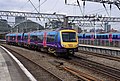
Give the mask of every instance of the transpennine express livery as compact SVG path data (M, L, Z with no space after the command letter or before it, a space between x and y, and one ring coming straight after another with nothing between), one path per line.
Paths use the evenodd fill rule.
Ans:
M74 55L74 53L78 51L78 38L77 33L74 29L68 28L59 28L55 30L44 30L31 32L25 33L11 33L6 35L6 40L7 44L16 45L23 47L27 47L27 48L43 51L47 51L45 52L51 53L57 56L65 56Z

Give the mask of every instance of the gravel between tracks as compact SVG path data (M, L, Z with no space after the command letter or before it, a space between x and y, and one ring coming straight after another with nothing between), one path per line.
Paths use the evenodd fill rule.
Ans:
M80 57L86 58L86 59L100 63L114 68L120 69L120 62L108 59L95 56L81 53L80 52L76 52L78 53L74 54ZM102 76L106 78L105 81L116 81L118 80L113 80L109 78L111 77L104 76ZM98 76L99 76L99 75L98 74Z
M6 46L11 49L23 55L33 59L33 60L37 60L35 61L37 62L43 67L50 71L54 74L59 77L64 81L76 81L79 79L75 76L73 76L69 73L59 68L58 68L52 64L51 63L55 61L53 60L58 60L53 57L50 57L49 55L39 52L31 50L25 49L26 48L15 47L17 46L3 45ZM41 75L39 74L36 75L37 71L36 73L32 74L36 76L38 75ZM63 61L62 61L63 63L65 62Z
M120 62L108 59L95 56L91 55L89 55L78 52L78 53L75 54L81 57L83 57L96 62L106 65L119 69L120 69Z
M115 81L111 79L109 79L111 78L100 74L99 73L88 70L82 67L76 66L65 61L59 58L58 59L43 53L35 51L22 48L14 46L7 45L8 48L11 48L16 51L22 54L27 56L28 57L34 59L32 60L37 60L39 64L47 69L48 69L53 73L58 76L62 79L64 80L62 81L77 81L78 79L77 77L73 76L67 72L59 68L58 68L51 63L54 62L56 60L64 63L64 66L67 66L75 68L83 72L91 75L97 77L97 78L102 80L105 81ZM74 54L77 55L78 55L86 58L90 60L96 61L100 63L112 66L117 68L120 69L120 65L118 65L118 63L120 64L119 62L117 62L106 59L93 56L79 53Z

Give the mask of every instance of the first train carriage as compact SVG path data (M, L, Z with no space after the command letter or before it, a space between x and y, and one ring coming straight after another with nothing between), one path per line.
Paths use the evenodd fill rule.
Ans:
M12 34L8 34L6 35L6 39L7 43L12 44L13 44L26 47L34 49L38 49L42 51L46 51L50 53L52 53L58 56L60 55L64 55L73 54L78 51L78 41L77 32L73 29L65 29L61 28L63 29L59 29L52 31L37 31L29 33L22 33Z

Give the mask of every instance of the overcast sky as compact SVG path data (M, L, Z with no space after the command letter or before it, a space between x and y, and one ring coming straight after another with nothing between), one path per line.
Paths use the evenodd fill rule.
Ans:
M60 13L68 15L81 15L81 12L79 7L77 6L65 5L64 0L40 0L40 2L42 5L40 7L40 12L51 13L57 12L55 13ZM36 12L33 6L30 4L29 0L5 0L0 0L0 10L3 11L1 10L8 11L23 11ZM85 13L86 15L93 14L97 14L105 16L109 16L108 15L107 13L108 12L110 16L110 12L109 5L106 4L107 10L107 11L106 13L106 11L102 4L98 3L90 2L86 2L85 9ZM118 17L120 17L120 10L118 10L118 8L114 5L112 5L111 16ZM31 0L30 1L32 1L32 2L39 11L38 5L39 7L39 0ZM67 2L70 4L76 3L77 0L68 0ZM79 0L81 5L82 10L83 12L83 2Z
M81 14L80 10L78 6L75 6L65 5L64 0L40 0L40 2L42 5L40 7L40 11L43 12L48 12L52 13L55 12L60 13L64 13L68 15L81 15ZM0 0L0 10L5 10L20 11L25 11L36 12L33 7L30 3L29 0ZM105 10L102 4L98 3L88 2L86 2L85 9L85 14L100 14L108 16L108 15ZM112 9L111 14L113 16L120 16L120 12L116 6L112 5ZM39 8L37 8L39 4L39 0L31 0L37 9ZM68 0L66 1L70 4L71 2L71 4L76 2L78 0ZM108 7L108 12L110 12L109 7L110 6L106 4L107 9ZM81 4L81 8L82 6L82 2L83 1L79 0Z

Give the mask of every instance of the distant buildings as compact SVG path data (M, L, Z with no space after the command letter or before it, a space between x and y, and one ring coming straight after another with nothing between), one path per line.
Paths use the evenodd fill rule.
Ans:
M44 29L44 27L37 23L30 20L23 20L25 21L21 21L20 23L15 24L14 29L13 27L12 32L28 32L33 31L40 30Z
M110 32L111 28L111 25L107 22L105 22L104 25L104 31L106 32Z
M7 20L3 19L0 19L0 33L10 32L11 27L8 23Z
M45 23L45 28L54 28L52 29L56 28L63 27L63 22L55 20L52 20L52 21Z
M26 18L24 17L19 16L15 17L15 24L16 24L20 23L26 20Z
M111 32L118 32L118 31L112 28L110 31Z
M96 29L96 33L101 33L105 31L102 29ZM95 32L95 28L91 29L90 28L90 32Z
M19 16L15 17L15 24L12 30L10 31L13 32L28 32L38 30L44 29L44 27L37 23L30 20L28 20L24 17Z
M8 23L7 20L3 19L0 19L0 39L5 39L5 34L10 32L11 27Z
M113 28L112 28L110 24L109 25L107 21L105 24L104 22L104 27L103 28L105 29L96 29L96 33L114 33L119 31L117 30L116 30ZM95 32L95 28L92 28L92 30L91 28L89 32Z
M30 20L28 20L24 17L19 16L15 17L15 24L11 29L10 24L9 26L7 20L1 19L0 20L0 33L3 32L11 32L9 31L14 32L28 32L33 31L40 30L44 29L44 27L37 23ZM102 33L117 32L119 32L117 30L113 29L109 23L107 22L104 23L103 28L104 29L100 28L98 29L97 27L95 31L95 28L90 29L90 27L86 29L82 30L83 29L79 27L83 27L81 26L77 23L73 22L75 23L70 22L67 24L67 28L68 27L74 28L77 32L78 30L78 33L87 33L91 32ZM55 28L64 27L64 22L56 20L51 20L53 21L50 21L45 24L45 28L53 28L54 29Z

